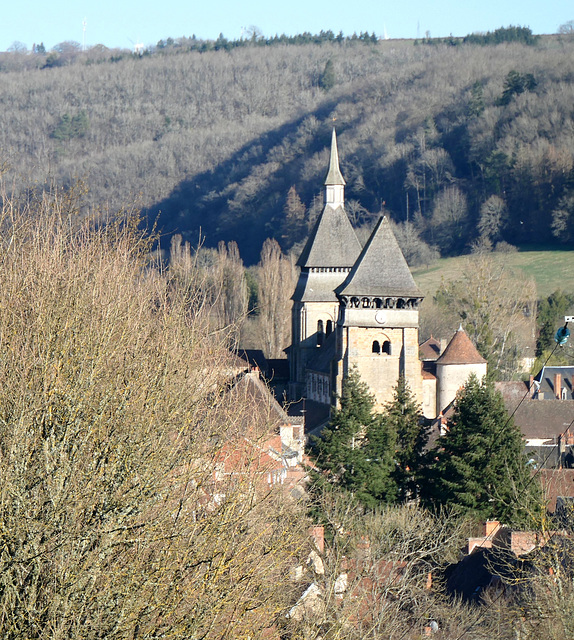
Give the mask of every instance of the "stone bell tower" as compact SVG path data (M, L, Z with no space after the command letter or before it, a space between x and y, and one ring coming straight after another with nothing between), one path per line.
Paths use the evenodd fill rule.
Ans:
M393 399L393 390L400 376L404 376L418 403L422 402L422 375L418 349L419 306L424 296L416 285L386 217L381 217L347 278L335 290L340 306L337 330L336 363L334 370L334 388L337 394L341 394L343 381L352 367L356 366L363 381L367 383L376 400L376 408L380 409Z
M335 291L350 272L361 251L361 246L344 209L344 192L345 182L340 170L336 134L334 128L332 134L329 166L325 182L324 207L297 263L301 270L297 286L292 298L292 344L289 350L290 370L290 396L293 401L305 395L307 364L317 356L318 352L334 331L338 316L339 304Z

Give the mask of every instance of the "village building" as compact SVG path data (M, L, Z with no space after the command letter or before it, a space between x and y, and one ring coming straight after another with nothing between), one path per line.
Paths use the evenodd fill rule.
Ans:
M421 359L419 352L419 307L424 297L415 282L387 218L381 216L364 247L359 241L345 211L345 181L340 169L336 134L333 128L329 164L325 185L324 207L299 258L300 275L292 300L292 343L288 350L290 366L289 399L305 410L309 430L321 427L329 419L329 410L341 395L343 382L353 368L357 369L362 380L367 383L375 399L376 409L381 410L391 401L399 378L404 377L427 418L434 418L452 402L458 389L462 387L473 372L481 379L486 373L486 362L478 353L461 327L445 350L428 348L427 358Z

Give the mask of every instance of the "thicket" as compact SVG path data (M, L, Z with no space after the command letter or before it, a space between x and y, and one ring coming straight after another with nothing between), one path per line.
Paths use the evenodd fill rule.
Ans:
M129 216L103 226L80 220L75 202L55 192L21 206L4 199L0 217L0 506L0 633L3 638L232 638L264 635L292 604L289 572L306 542L306 521L298 505L273 491L256 494L250 473L219 479L217 462L228 443L242 436L253 411L239 396L229 403L230 358L220 332L214 332L201 286L179 287L150 261L150 241L138 229L138 220ZM251 422L257 440L259 426Z
M491 237L514 244L568 242L574 226L571 203L574 181L574 143L570 123L574 91L573 41L545 39L536 46L513 43L484 47L475 45L416 47L406 41L337 40L315 44L279 44L271 47L247 46L224 50L124 58L112 63L92 53L93 64L76 63L47 69L4 72L0 96L3 112L0 135L3 162L10 167L9 181L18 190L55 181L64 186L83 176L89 186L87 205L106 203L113 211L132 199L143 205L164 231L164 248L169 247L169 234L178 233L195 246L200 227L208 247L235 240L247 265L256 263L265 238L273 236L285 251L301 243L318 212L333 116L336 120L349 212L359 225L367 224L384 207L395 222L412 224L417 236L446 255L466 251L484 232L478 225L487 202L496 197L503 212ZM51 136L63 115L85 112L90 126L83 137L70 138L63 144ZM303 219L292 225L283 212L292 186L305 209ZM321 79L331 59L335 82L328 92L321 89ZM526 81L522 93L508 83L512 72ZM32 56L13 52L1 64ZM57 55L73 57L77 53L64 47Z

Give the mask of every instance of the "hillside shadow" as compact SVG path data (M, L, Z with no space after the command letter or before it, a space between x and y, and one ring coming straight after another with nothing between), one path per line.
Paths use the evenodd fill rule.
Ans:
M301 177L305 159L329 147L332 126L327 121L342 99L322 102L319 107L253 139L211 170L203 172L177 185L169 195L143 211L150 222L157 221L161 237L161 248L167 249L173 235L177 233L194 246L201 236L205 247L215 246L221 241L237 241L243 261L248 265L257 263L262 244L269 237L275 237L281 244L281 230L285 200L290 187L296 183L302 201L308 203L322 188L323 175L311 180ZM288 159L281 162L279 169L258 179L253 171L271 161L268 154L279 144L285 149ZM321 123L316 134L303 145L298 140L300 129L311 116ZM253 180L253 192L238 206L236 198L241 183L247 179ZM352 122L336 125L339 133L353 126Z

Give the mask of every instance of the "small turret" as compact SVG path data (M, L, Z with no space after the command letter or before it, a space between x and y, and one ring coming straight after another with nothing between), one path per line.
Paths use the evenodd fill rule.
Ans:
M487 362L480 354L461 325L449 343L441 356L436 360L436 374L438 382L437 410L443 410L454 400L459 389L465 385L472 373L480 380L487 374Z

